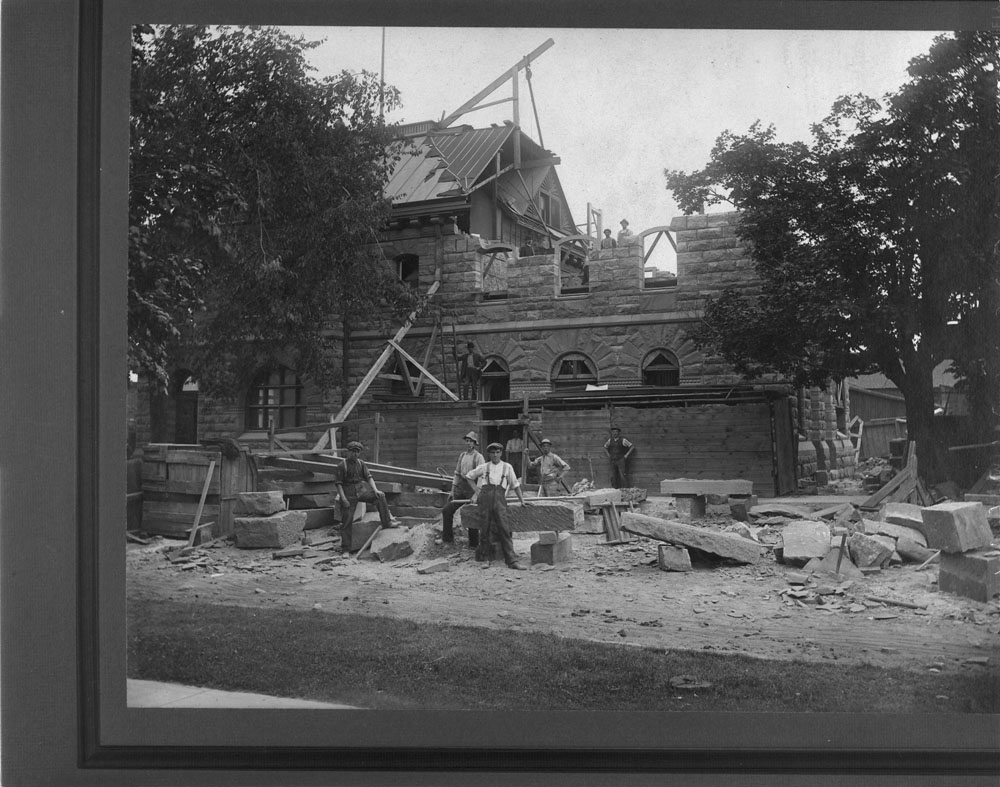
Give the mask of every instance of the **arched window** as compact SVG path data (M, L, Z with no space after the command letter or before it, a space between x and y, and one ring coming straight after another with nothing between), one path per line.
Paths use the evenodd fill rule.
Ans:
M665 387L680 386L680 366L675 354L665 349L658 349L648 354L642 365L642 384L646 386Z
M481 398L486 401L504 401L510 399L510 386L509 369L504 359L498 356L487 356L481 375Z
M396 270L399 280L412 289L419 289L419 256L412 254L400 254L395 258Z
M551 379L551 383L553 391L576 389L583 389L589 384L598 384L598 379L595 366L591 359L582 353L573 352L562 356L556 362L553 367Z
M272 419L276 428L284 428L304 425L306 421L306 410L303 387L297 374L286 366L279 366L271 370L260 372L254 379L248 391L246 403L246 427L248 431L267 430Z

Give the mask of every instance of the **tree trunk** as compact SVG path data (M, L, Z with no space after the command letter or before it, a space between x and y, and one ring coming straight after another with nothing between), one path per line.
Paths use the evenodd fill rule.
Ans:
M916 364L908 368L901 382L900 389L905 399L906 409L908 440L915 442L919 477L930 485L945 480L947 476L947 462L946 449L939 437L939 430L934 414L935 407L932 366Z
M348 391L349 387L351 365L350 360L351 338L350 323L345 310L345 314L342 320L343 334L341 372L342 370L341 391L341 406L345 405L349 399L349 395Z

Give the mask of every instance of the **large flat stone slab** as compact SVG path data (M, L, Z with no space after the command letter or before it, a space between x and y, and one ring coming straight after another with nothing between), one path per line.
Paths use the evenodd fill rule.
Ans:
M920 530L913 527L900 525L889 521L881 522L877 522L870 520L864 520L865 528L865 532L871 535L878 534L888 536L894 539L906 539L923 547L927 546L926 538Z
M730 495L747 496L752 494L752 481L740 479L727 480L693 479L679 478L662 480L660 486L660 494L671 495L695 495L702 496L711 494L728 496Z
M880 515L880 519L886 522L911 528L920 529L922 524L922 510L920 506L907 503L889 502L881 509Z
M581 504L567 504L563 502L547 502L542 499L531 498L530 505L524 506L516 503L508 506L507 519L512 532L553 531L572 530L583 523L584 512ZM461 523L466 529L481 528L485 519L478 505L465 505L460 510Z
M414 551L409 535L409 531L403 528L391 528L382 530L375 535L370 547L371 554L379 560L385 562L396 560L412 555Z
M696 549L721 557L744 563L754 563L760 559L760 546L741 537L700 528L673 521L658 519L640 514L626 512L621 515L621 529L634 534L648 537L678 546Z

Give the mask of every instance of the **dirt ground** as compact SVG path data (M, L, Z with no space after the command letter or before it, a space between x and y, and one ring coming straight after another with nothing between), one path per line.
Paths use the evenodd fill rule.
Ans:
M761 561L752 565L700 564L692 572L664 572L657 567L657 541L635 537L625 544L607 545L603 533L574 532L572 561L561 566L533 565L528 571L516 572L495 561L488 570L475 561L461 531L456 545L441 545L439 520L407 523L415 554L391 563L341 556L337 542L320 545L299 558L272 558L272 550L243 550L225 542L197 550L191 564L172 564L165 553L184 544L155 536L148 545L128 544L126 584L129 599L195 600L205 603L392 616L414 621L553 633L559 636L644 647L745 654L754 657L897 667L920 671L967 671L994 667L1000 652L1000 602L984 603L937 591L937 568L904 564L851 582L832 575L813 575L802 585L803 571L779 564L766 544L775 540L773 526L757 532L764 546ZM536 534L515 534L515 548L526 566ZM702 525L723 529L735 523L727 515L710 512ZM424 574L417 570L438 557L448 560L448 571ZM868 595L902 601L917 608L875 602ZM315 542L334 534L316 529L309 534ZM662 505L664 500L649 499L643 507Z

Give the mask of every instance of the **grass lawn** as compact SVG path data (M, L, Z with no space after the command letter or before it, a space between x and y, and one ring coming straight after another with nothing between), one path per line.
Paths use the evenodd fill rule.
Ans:
M515 633L468 627L416 624L391 618L158 601L128 604L128 677L340 703L375 709L569 710L908 713L997 713L1000 709L1000 669L995 665L964 665L959 672L916 673L872 667L762 660L742 656L646 649L567 639L541 633ZM706 683L710 686L677 688L670 681L683 675L685 683Z

